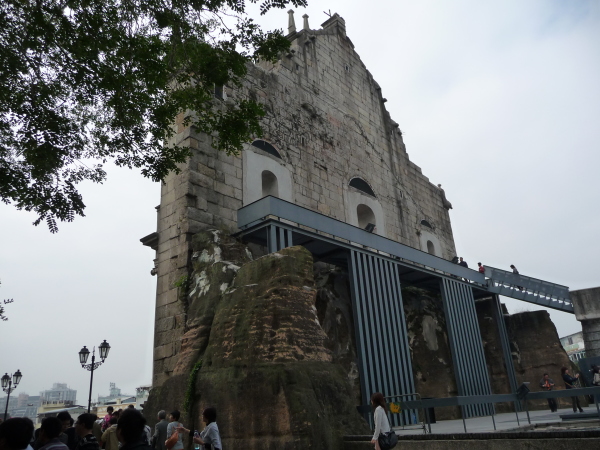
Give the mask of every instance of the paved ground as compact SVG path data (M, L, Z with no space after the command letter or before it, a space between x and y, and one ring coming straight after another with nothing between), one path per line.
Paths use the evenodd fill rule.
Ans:
M529 411L531 425L559 424L571 427L582 427L582 422L561 421L560 415L572 414L572 408L563 408L554 413L548 410L540 411ZM516 429L522 427L529 427L529 425L526 412L518 412L519 424L517 421L517 415L514 413L503 413L494 416L497 431ZM454 420L439 421L431 425L432 434L440 434L465 433L462 419ZM467 433L494 432L494 425L491 416L466 419ZM417 428L416 424L405 429L399 428L395 428L396 434L419 434L423 433L422 427ZM589 420L589 428L598 428L600 424L598 420ZM594 405L584 408L584 412L589 413L597 413L596 408Z

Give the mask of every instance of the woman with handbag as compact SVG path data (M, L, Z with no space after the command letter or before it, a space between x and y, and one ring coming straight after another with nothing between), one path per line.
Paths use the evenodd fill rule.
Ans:
M397 438L395 434L391 429L386 413L386 403L382 393L377 392L371 395L371 404L374 411L374 422L375 428L373 437L370 443L375 444L375 450L387 450L393 448L397 442Z
M170 422L167 427L167 439L165 445L168 450L183 450L183 435L178 432L177 428L184 426L179 421L180 416L180 412L176 410L171 412L169 418Z

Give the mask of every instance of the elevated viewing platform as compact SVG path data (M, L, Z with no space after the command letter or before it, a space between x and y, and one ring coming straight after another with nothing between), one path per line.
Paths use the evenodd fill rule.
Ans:
M318 260L346 267L349 250L360 248L362 251L371 252L381 257L393 260L401 265L402 269L399 274L401 280L415 286L439 291L440 278L449 278L463 281L472 287L475 298L482 298L494 293L566 312L573 313L573 306L570 300L568 287L486 266L485 275L438 257L327 216L272 196L267 196L238 210L237 216L240 232L237 234L247 241L267 246L271 252L290 246L301 245L307 248Z

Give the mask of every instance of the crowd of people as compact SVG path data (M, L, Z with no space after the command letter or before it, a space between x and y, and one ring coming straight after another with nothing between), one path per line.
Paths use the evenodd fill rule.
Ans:
M75 421L67 411L60 412L54 417L43 418L40 428L34 430L33 422L28 418L12 418L0 423L0 450L173 450L182 450L184 439L187 435L193 441L195 449L222 450L219 432L216 422L216 408L206 408L201 415L206 426L201 433L185 428L180 421L180 412L176 410L170 413L168 422L166 411L158 412L158 420L153 433L140 411L136 410L132 404L125 409L114 410L110 405L104 418L98 418L95 414L87 413L79 415Z

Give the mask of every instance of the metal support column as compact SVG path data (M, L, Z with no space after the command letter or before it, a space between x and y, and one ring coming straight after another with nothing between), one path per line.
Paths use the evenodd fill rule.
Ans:
M518 384L510 345L510 341L502 308L498 295L494 295L492 300L493 304L492 307L494 315L494 319L497 324L502 347L505 366L512 394L517 392ZM516 402L515 406L519 412L522 410L520 402Z
M369 404L372 393L381 392L386 396L414 393L414 384L410 351L402 300L397 263L352 249L349 259L349 266L356 339L363 404ZM406 410L399 414L392 415L392 426L411 423L413 410Z
M448 334L452 356L455 376L459 396L482 395L492 395L486 363L481 335L477 318L474 298L471 286L457 280L442 278L441 289ZM494 412L494 406L490 404L482 404L478 405L466 405L463 410L466 417L490 415Z

